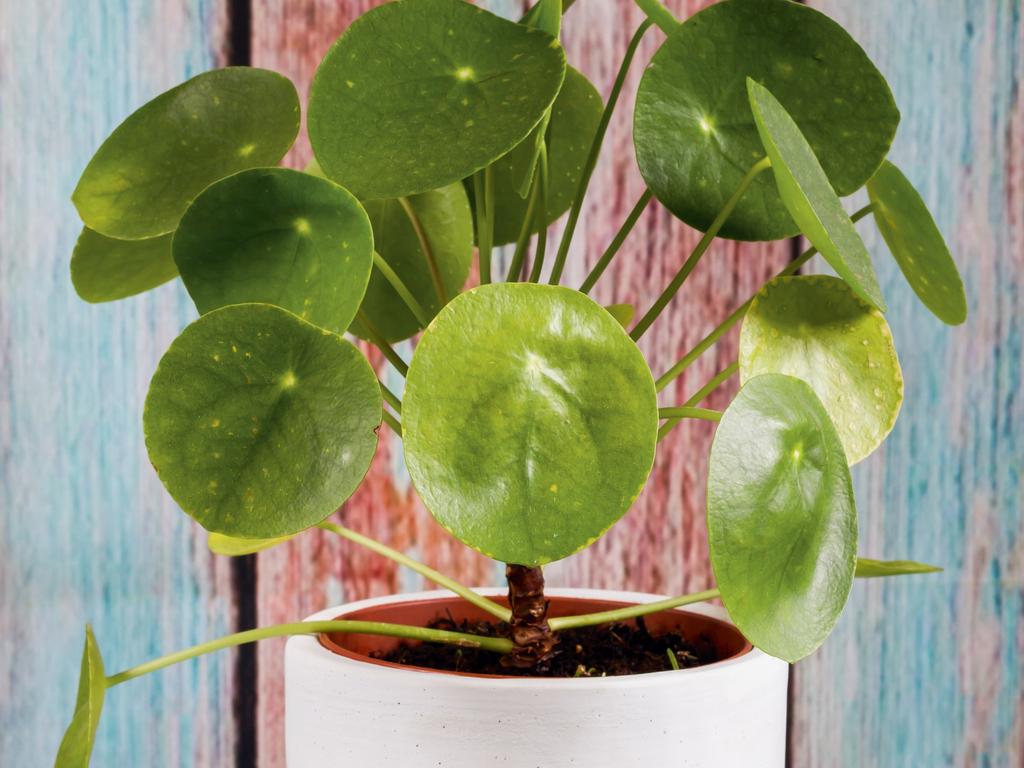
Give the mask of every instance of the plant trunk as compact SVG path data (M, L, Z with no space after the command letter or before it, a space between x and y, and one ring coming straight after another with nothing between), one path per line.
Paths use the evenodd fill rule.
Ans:
M551 658L557 639L547 622L548 603L544 595L544 578L541 568L512 564L506 564L506 572L510 609L512 614L511 635L516 648L501 660L504 665L520 668L533 667Z

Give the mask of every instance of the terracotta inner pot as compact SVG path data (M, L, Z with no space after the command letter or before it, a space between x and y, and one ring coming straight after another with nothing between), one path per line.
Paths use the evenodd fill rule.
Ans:
M495 621L494 617L457 596L403 602L366 608L339 615L335 620L355 620L393 623L424 627L439 616L451 617L455 622ZM717 651L720 662L748 653L753 647L734 626L716 618L686 611L670 610L644 616L648 630L655 635L675 630L687 637L707 636ZM370 657L370 653L386 653L404 642L412 644L416 642L400 638L350 633L323 633L318 637L322 646L338 655L357 660L394 668L464 676L506 678L502 676L442 671L384 661ZM627 607L629 603L599 599L550 596L549 617L579 615ZM507 606L506 597L491 597L498 603ZM507 675L507 679L524 679Z

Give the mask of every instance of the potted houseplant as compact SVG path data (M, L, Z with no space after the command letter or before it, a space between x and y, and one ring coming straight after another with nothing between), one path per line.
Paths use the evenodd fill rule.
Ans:
M295 140L301 117L294 86L276 73L241 66L204 73L157 97L127 118L95 153L72 197L85 225L70 264L76 290L89 302L137 294L180 275L200 314L169 347L152 379L143 416L147 451L170 495L209 532L210 549L225 555L252 553L321 527L413 569L448 592L383 598L325 610L305 621L246 631L109 675L88 627L75 713L57 755L57 766L87 766L106 691L133 678L217 649L287 634L287 755L293 768L346 760L393 765L617 765L627 758L690 765L782 765L788 667L826 640L856 578L927 572L932 565L858 558L856 509L848 467L869 455L891 431L903 398L902 378L873 265L853 223L872 217L917 296L945 323L963 323L967 306L957 269L926 207L902 173L885 159L900 117L884 79L853 39L827 16L787 0L724 0L680 24L657 0L635 0L649 17L635 33L606 104L559 46L562 0L540 0L518 24L458 0L403 0L368 11L341 36L319 65L306 116L316 162L304 172L275 167ZM707 521L716 588L678 597L545 589L542 567L592 544L627 511L647 481L660 439L687 417L717 422L707 482ZM361 483L383 427L401 436L410 477L429 511L454 537L506 565L508 590L474 590L329 518ZM803 233L812 246L668 370L653 375L636 343L675 295L715 237L770 241ZM641 79L633 118L637 161L648 188L580 287L559 285L591 173L638 42L654 24L667 35ZM602 307L588 297L651 198L705 234L661 295L634 323L631 306ZM659 405L658 394L732 326L742 322L739 358L683 403ZM377 346L406 381L400 395L386 388L346 332ZM743 387L723 413L700 406L709 393L738 372ZM516 244L504 281L491 271L494 246ZM558 249L546 254L546 228L569 211ZM817 252L838 277L796 273ZM868 203L849 216L839 200L866 187ZM390 345L420 334L408 364ZM464 291L475 246L481 285Z

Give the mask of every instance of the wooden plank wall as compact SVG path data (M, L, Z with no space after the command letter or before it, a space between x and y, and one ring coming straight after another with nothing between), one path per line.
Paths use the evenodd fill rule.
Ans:
M791 761L797 766L1024 766L1024 456L1024 408L1021 361L1024 330L1024 35L1019 0L903 2L826 0L818 4L859 39L890 81L903 115L893 154L931 206L964 274L971 315L965 325L951 330L936 322L912 296L877 236L870 243L890 307L888 315L905 373L906 398L900 420L883 448L854 471L861 513L862 551L890 557L909 556L946 566L942 576L859 585L836 633L821 653L797 667Z
M160 0L148 3L61 0L56 7L0 0L0 199L0 631L0 764L34 765L52 752L70 707L81 623L92 620L111 666L120 666L224 632L244 617L266 624L300 618L330 603L425 586L381 560L317 532L257 557L251 581L232 583L230 566L207 557L202 535L170 504L145 461L140 424L141 399L155 362L193 310L176 285L114 306L88 307L76 300L67 278L67 258L78 228L66 196L97 141L132 108L187 75L229 60L225 41L234 38L234 54L289 75L304 96L316 64L339 32L377 0ZM918 0L849 4L828 0L820 4L862 42L890 80L905 116L894 152L935 210L966 274L973 316L966 327L947 331L918 307L873 239L907 380L908 404L887 447L856 470L865 553L943 562L949 571L937 579L859 586L837 634L822 653L796 668L790 762L798 766L1010 766L1024 763L1024 621L1024 533L1021 510L1021 282L1024 278L1024 112L1021 100L1022 34L1019 0ZM236 679L229 654L163 673L111 693L94 764L210 766L237 765L283 766L281 642L257 650L257 680ZM710 425L682 425L661 447L653 480L633 511L596 546L547 570L553 583L679 593L709 584L703 517L703 482ZM341 511L346 523L477 584L498 583L500 568L456 543L433 523L410 489L398 441L386 431L366 485ZM791 256L794 245L717 244L642 345L657 373L674 361ZM632 98L642 67L662 38L653 30L641 48L598 167L570 259L568 282L578 284L644 188L634 167L630 133ZM696 241L695 234L652 204L597 292L599 300L649 305ZM564 38L569 59L607 95L625 44L642 17L627 0L581 0L568 18ZM664 403L679 401L736 356L732 336L690 369ZM68 651L55 662L20 650L45 638ZM523 11L522 0L491 0L487 6L510 17ZM395 390L402 382L375 354L370 357ZM310 155L303 140L286 162L300 168ZM680 17L702 6L694 0L668 3ZM734 381L710 401L721 408L734 391ZM231 706L234 690L259 692Z
M24 767L50 765L72 709L85 621L92 622L109 665L121 668L232 630L234 623L229 564L207 555L204 537L170 501L150 467L143 446L140 413L148 381L162 352L195 311L177 283L131 301L92 307L77 299L70 282L67 264L80 228L69 195L92 151L129 111L189 76L221 64L227 7L219 0L56 0L42 4L0 0L0 405L0 765ZM94 765L223 766L232 762L236 728L231 713L233 656L224 654L138 681L112 692L100 729Z

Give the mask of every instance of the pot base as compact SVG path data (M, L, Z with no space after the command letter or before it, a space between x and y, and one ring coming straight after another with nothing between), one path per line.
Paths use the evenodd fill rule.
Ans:
M321 768L326 765L362 765L407 767L478 768L489 765L516 768L617 768L632 764L698 768L783 768L785 759L787 664L754 649L722 661L694 669L605 678L495 678L428 671L367 660L359 636L346 636L344 654L329 650L314 636L295 636L286 645L286 751L288 768ZM422 624L437 614L436 601L450 599L449 592L436 592L378 598L320 612L310 620L325 620L408 603L423 603ZM548 596L618 603L653 602L661 597L636 593L551 589ZM724 610L708 604L670 612L728 621ZM491 596L500 590L480 590ZM577 612L594 610L581 605Z

